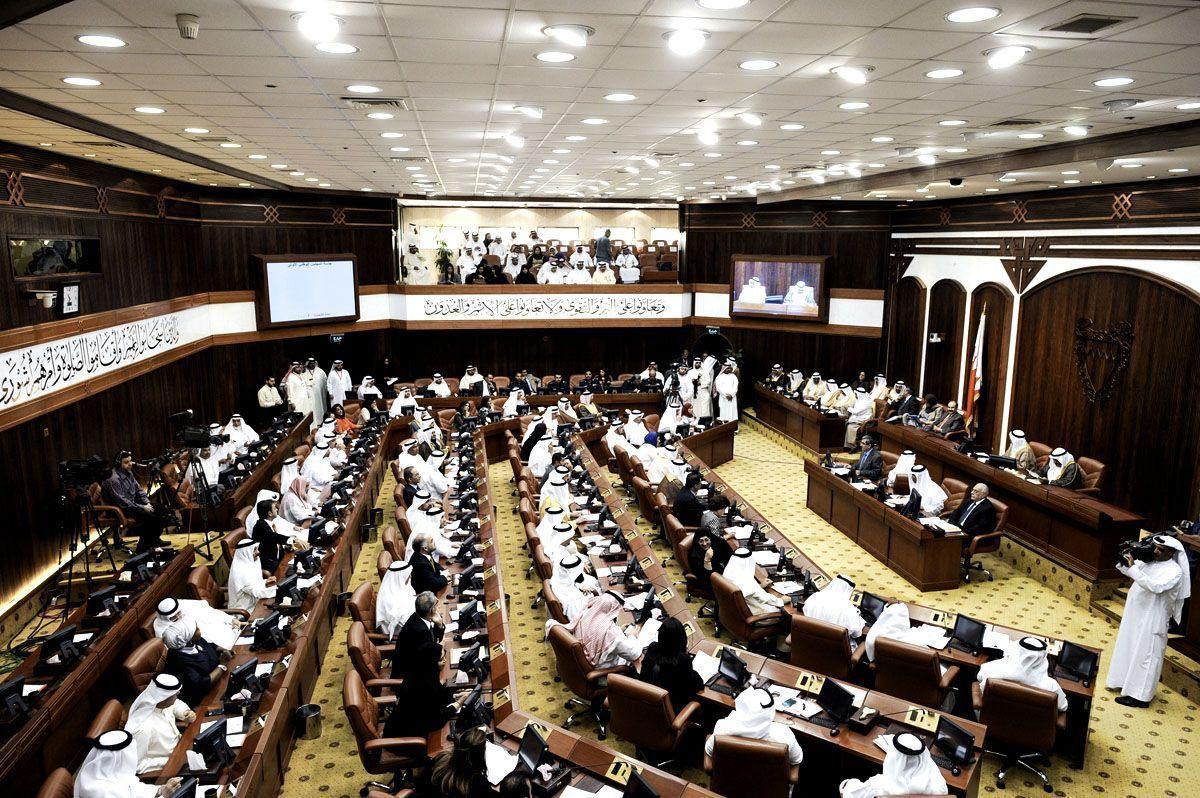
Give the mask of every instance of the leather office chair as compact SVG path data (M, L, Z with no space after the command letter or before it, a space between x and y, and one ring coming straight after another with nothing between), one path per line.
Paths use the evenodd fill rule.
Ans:
M668 691L630 676L615 674L608 679L608 703L611 730L618 737L634 744L637 758L652 762L657 759L657 767L663 767L678 749L689 731L699 725L702 713L700 703L694 700L689 702L677 712L673 707ZM661 755L651 759L647 754Z
M661 417L661 415L657 413L652 413L650 414L646 414L644 418L644 424L648 431L657 431L658 427L658 423Z
M443 409L437 411L438 425L444 429L449 429L451 425L451 422L456 412L454 409Z
M510 388L510 378L506 376L495 376L493 380L498 391L506 390Z
M411 526L407 518L406 511L398 507L393 518L396 522L396 529L400 543L397 548L401 553L401 558L403 557L404 545L411 536L412 532Z
M721 735L714 738L714 749L712 757L705 756L705 769L710 775L709 789L727 798L784 798L790 795L792 786L798 779L798 767L790 766L786 744L778 742Z
M380 715L381 700L372 697L358 672L352 669L345 673L343 688L343 706L356 741L361 763L367 772L374 775L392 774L393 782L400 783L412 768L422 765L427 761L427 739L423 737L386 738L381 736L383 731ZM370 782L367 787L392 792L392 785Z
M1028 441L1029 445L1035 456L1036 460L1036 464L1039 469L1044 468L1048 462L1049 456L1054 447L1048 445L1037 441Z
M756 615L752 614L740 589L722 575L714 573L711 578L714 597L717 607L718 637L722 630L751 647L760 644L786 631L786 620L782 614L775 611Z
M682 525L674 514L670 512L666 512L662 514L665 537L673 549L680 540L689 535L694 535L697 531L699 527L690 527Z
M188 598L204 601L213 607L230 614L245 618L249 618L249 614L246 610L226 608L227 591L218 584L207 566L196 566L189 574L187 582Z
M967 496L971 487L963 481L951 478L947 478L942 481L941 485L947 494L947 498L943 507L943 515L947 515L958 507Z
M121 667L127 685L134 695L140 694L155 676L162 671L166 664L167 656L167 647L160 638L154 637L138 646L126 657Z
M399 468L398 461L392 460L389 464L390 469L397 484L396 492L394 494L402 491L402 474ZM396 502L398 506L404 505L397 495Z
M235 529L226 533L221 540L220 545L227 564L231 564L233 560L234 551L239 543L247 537L247 533L245 529L245 514L237 523ZM249 511L247 508L247 515Z
M90 739L96 739L105 732L124 728L127 718L127 711L120 701L111 698L99 710L88 729L85 736Z
M382 548L377 558L377 573L380 580L384 577L391 564L395 561L391 553Z
M377 645L367 631L367 627L361 621L354 621L347 631L347 649L354 669L362 679L367 690L372 693L386 689L391 689L402 683L403 679L393 679L383 676L383 657L394 649L394 645Z
M846 681L852 681L865 653L865 644L852 651L848 630L838 625L794 613L791 615L790 646L790 663L795 666Z
M347 604L352 620L363 624L370 639L386 643L386 637L382 634L376 632L377 626L376 605L377 595L372 583L366 581L352 592Z
M995 552L999 550L1009 514L1009 505L997 499L989 497L996 510L997 522L994 531L990 533L976 536L970 543L964 551L962 566L963 580L969 582L974 571L986 576L989 582L993 580L992 574L984 568L982 563L973 559L976 555Z
M413 384L414 388L418 391L428 386L432 383L432 378L423 377L415 380Z
M391 554L393 561L398 560L402 560L404 555L404 545L397 533L395 528L390 525L383 529L380 536L382 544L384 550Z
M675 557L684 575L686 588L689 598L699 598L704 602L696 614L700 617L710 617L715 613L714 595L690 569L689 556L695 541L694 535L688 534L679 540L677 544L673 546Z
M543 580L541 594L546 606L548 615L554 620L560 623L565 624L569 622L564 609L549 580Z
M1001 679L989 679L985 690L977 682L972 685L973 706L979 713L979 722L987 726L983 753L1001 756L1003 761L996 775L996 786L1004 788L1007 771L1015 766L1025 768L1041 780L1045 792L1053 792L1048 775L1034 763L1049 764L1057 733L1066 729L1066 713L1058 713L1056 693Z
M74 777L70 771L60 767L51 772L45 780L37 793L35 798L74 798Z
M607 691L607 680L610 675L630 672L628 666L595 670L587 659L583 645L564 626L553 626L547 636L555 656L557 673L565 686L578 697L569 699L567 703L568 709L583 706L582 710L569 716L563 725L569 727L584 715L591 715L597 724L597 735L600 740L606 739L607 732L603 706Z
M924 646L916 646L880 636L875 643L875 689L902 699L928 707L939 708L952 696L951 687L960 672L958 666L950 665L942 673L937 652Z
M655 511L650 499L650 495L653 489L649 481L641 476L634 476L632 480L632 485L642 519L649 523L653 524L656 519Z
M1100 486L1106 467L1104 463L1089 457L1079 457L1076 462L1081 478L1081 486L1075 490L1085 495L1100 496Z

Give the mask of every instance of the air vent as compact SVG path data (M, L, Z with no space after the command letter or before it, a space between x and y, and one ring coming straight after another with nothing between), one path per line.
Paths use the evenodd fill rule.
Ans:
M126 146L119 143L110 141L72 141L71 143L78 146L90 149L96 149L100 148L111 149L122 149Z
M347 97L345 96L340 99L347 107L358 110L367 110L384 108L397 109L404 111L410 110L406 100L399 98L379 98Z
M1122 17L1084 13L1052 26L1045 27L1041 30L1048 32L1074 34L1091 35L1110 27L1134 20L1136 17Z
M409 156L405 157L397 156L393 156L389 160L394 163L419 164L430 162L428 158L420 156Z
M206 136L203 135L199 136L193 136L191 140L202 143L209 143L218 144L232 141L226 136Z
M1017 119L1008 119L999 121L991 124L990 127L1032 127L1045 124L1043 120L1027 119L1015 118Z

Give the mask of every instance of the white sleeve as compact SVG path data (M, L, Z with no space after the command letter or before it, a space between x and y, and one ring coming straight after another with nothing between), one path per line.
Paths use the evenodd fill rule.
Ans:
M1146 564L1135 560L1133 564L1125 571L1139 586L1153 593L1162 593L1172 589L1178 585L1182 579L1182 574L1178 567L1170 569L1159 569L1165 572L1161 575L1154 575L1147 573Z
M632 638L626 635L622 629L609 655L617 655L631 663L637 660L642 654L643 646L636 638Z

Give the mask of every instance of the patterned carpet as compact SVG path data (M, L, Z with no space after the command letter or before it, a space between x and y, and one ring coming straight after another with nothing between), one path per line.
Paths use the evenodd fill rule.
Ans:
M993 558L987 564L996 579L924 596L804 507L806 486L800 457L751 425L743 425L736 442L735 459L717 470L723 478L826 569L845 572L866 589L1011 624L1035 632L1067 638L1106 649L1101 668L1104 674L1116 629L1110 623ZM1109 794L1132 798L1195 796L1200 764L1187 762L1198 706L1162 685L1150 710L1132 710L1113 703L1113 695L1101 688L1096 694L1086 770L1076 771L1057 760L1050 772L1057 796ZM544 608L530 609L538 584L524 578L528 560L510 492L511 469L506 463L490 468L502 556L504 582L510 596L509 614L521 687L520 707L551 722L562 723L570 713L563 706L569 695L554 679L554 659L543 640ZM341 707L341 680L349 661L343 644L350 620L340 619L312 700L323 707L324 731L319 740L299 742L289 768L283 795L353 798L366 779ZM987 759L980 780L980 793L1035 798L1044 794L1039 785L1013 770L1006 791L998 792L994 786L995 761ZM374 577L374 563L379 544L374 542L362 550L353 584ZM390 482L381 493L388 518L393 510ZM631 755L632 747L609 735L607 745ZM584 735L594 734L594 725L584 719L572 729ZM703 785L707 778L694 768L681 774ZM666 563L676 580L681 577L673 562ZM659 544L655 550L665 563L666 547Z

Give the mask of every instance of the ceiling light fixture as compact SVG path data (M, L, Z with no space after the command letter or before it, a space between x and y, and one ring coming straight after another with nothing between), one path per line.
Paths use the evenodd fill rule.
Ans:
M543 34L563 44L574 47L585 47L590 36L594 34L594 29L588 26L572 24L546 26L542 30Z
M393 113L377 111L376 112L367 113L367 118L374 120L389 120L394 118Z
M714 159L722 157L722 154L718 152L706 152L703 157Z
M410 151L410 147L400 146L389 147L391 152L404 153Z
M84 87L92 87L102 85L101 81L93 78L72 76L62 78L62 82L69 85Z
M592 125L595 126L608 124L609 120L603 118L591 117L580 120L582 124Z
M1024 140L1035 140L1039 139L1044 138L1044 134L1035 132L1027 132L1018 134L1018 138Z
M1200 109L1200 102L1188 102L1186 103L1180 104L1174 107L1178 110L1195 110Z
M243 146L239 143L233 142L221 142L218 147L229 149L233 149L240 148Z
M1133 78L1125 76L1114 76L1093 81L1094 86L1103 88L1125 86L1134 82Z
M504 140L507 144L515 149L519 149L523 148L525 141L524 137L514 133L511 133L504 136Z
M767 170L774 171L779 170L781 167L775 164L768 164L763 167Z
M380 134L380 137L386 139L395 139L404 137L404 133L392 131L385 131Z
M710 129L702 129L697 132L697 138L700 143L706 146L715 146L719 141L719 135L714 131Z
M861 101L842 102L838 107L842 110L848 111L861 110L869 107L869 103Z
M293 17L301 34L313 42L326 42L334 40L340 31L342 23L341 19L324 11L315 10L301 13Z
M305 173L302 171L296 170L294 171L290 171L288 175L297 177L304 176Z
M995 18L1001 13L1000 9L992 7L967 7L952 11L945 15L945 20L955 23L975 23L989 20Z
M831 73L850 83L857 85L862 85L866 83L868 79L868 73L874 70L874 66L868 66L839 65L830 69Z
M872 137L871 141L875 143L889 143L895 141L894 137L884 135L882 136L878 136Z
M570 135L565 137L565 141L575 142L579 142L587 140L587 136L577 135Z
M1067 134L1072 136L1079 137L1086 136L1091 129L1091 125L1085 125L1071 124L1063 127L1063 131Z
M512 110L534 119L542 119L544 114L543 108L537 106L527 105L514 105Z
M1141 168L1144 164L1134 162L1136 163L1122 163L1118 165L1122 168Z
M126 42L118 37L99 34L86 34L77 36L76 40L85 45L104 48L118 48L126 46Z
M983 52L991 69L1000 70L1008 68L1020 62L1033 50L1029 47L1020 45L1010 45L988 50Z
M382 89L376 86L367 84L352 84L345 87L346 90L353 93L370 94L380 93Z
M344 42L329 41L327 42L320 42L314 45L316 50L329 54L336 54L341 55L357 53L359 49L355 46ZM319 184L327 187L330 184Z
M745 123L752 126L761 126L763 123L763 117L758 114L750 112L742 112L737 114L738 118Z
M209 129L201 127L188 127L184 128L184 132L198 135L211 133Z
M637 99L636 95L630 93L620 92L614 92L604 96L605 100L613 102L628 102Z
M937 163L936 157L930 153L922 153L917 156L917 160L922 164L927 166L931 166Z
M949 127L966 125L968 121L959 119L948 119L939 121L938 125Z
M748 140L738 140L737 143L740 146L756 146L759 142L755 140Z
M279 170L287 169L288 165L284 163L278 163L276 164L271 164L271 168Z
M798 123L785 123L780 125L780 130L791 131L798 131L806 128L804 124Z
M947 147L945 150L946 153L955 154L960 154L968 152L968 149L964 147L959 147Z
M947 79L961 76L965 73L962 69L954 68L941 68L927 71L924 76L931 79Z
M689 28L666 32L663 36L667 43L668 49L676 55L685 56L692 55L702 49L709 36L707 31Z
M1172 168L1167 171L1173 173L1185 173L1190 170L1187 168L1177 167L1179 168Z
M547 63L565 63L575 60L575 55L569 53L558 51L546 51L535 54L535 58L540 61Z
M151 115L157 115L165 113L165 109L155 106L139 106L134 108L135 111L139 113Z
M767 59L750 59L740 63L738 68L748 71L763 71L772 69L779 66L779 62Z

